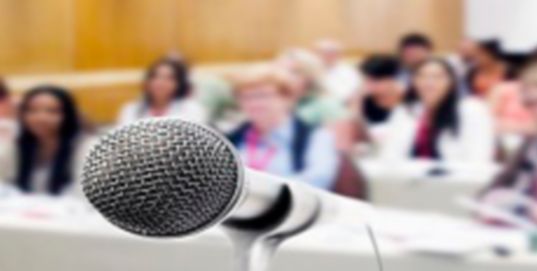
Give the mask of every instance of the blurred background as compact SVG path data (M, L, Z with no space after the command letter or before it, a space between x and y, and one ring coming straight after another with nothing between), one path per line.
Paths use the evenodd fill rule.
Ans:
M230 270L231 247L218 229L185 241L147 242L110 227L86 202L81 189L81 174L85 156L101 135L112 129L146 118L177 117L213 127L233 143L246 166L347 197L371 203L379 212L375 227L387 270L534 270L537 266L537 38L537 0L332 0L151 0L0 0L0 270L91 270L117 268L133 270L216 269ZM289 242L277 253L273 270L377 269L370 243L358 225L330 225L307 233Z

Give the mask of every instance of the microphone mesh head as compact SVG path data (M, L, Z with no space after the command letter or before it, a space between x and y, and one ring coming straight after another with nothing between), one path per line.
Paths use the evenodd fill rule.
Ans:
M242 168L231 144L213 131L200 125L176 119L154 119L141 121L118 129L106 135L94 146L86 160L83 172L83 190L86 196L98 211L113 224L135 234L158 237L174 236L179 237L210 226L221 221L237 202L242 188Z

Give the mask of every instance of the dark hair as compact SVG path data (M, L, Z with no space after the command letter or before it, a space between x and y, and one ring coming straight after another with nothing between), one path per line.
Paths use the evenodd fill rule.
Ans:
M32 89L24 95L20 108L18 119L20 124L20 134L17 140L17 144L19 156L18 170L16 180L17 185L23 192L31 192L31 187L30 180L35 164L36 153L39 148L36 136L29 130L24 120L24 116L28 110L30 102L36 97L40 95L48 95L53 97L61 104L63 119L59 132L59 146L52 165L47 188L50 194L60 194L65 187L73 181L72 164L71 162L74 151L75 139L80 131L80 127L79 116L75 102L71 95L64 89L56 86L44 85Z
M0 79L0 100L2 100L8 98L10 95L9 90L5 82L1 77Z
M500 41L496 39L491 39L489 40L484 40L479 42L478 45L479 49L491 56L493 58L498 60L502 60L503 58L503 54Z
M369 77L376 79L391 78L396 78L399 72L399 64L398 60L394 57L389 55L374 55L369 57L360 65L360 69L362 73Z
M411 33L402 37L399 43L399 50L401 50L408 47L417 46L426 48L431 50L434 49L434 45L430 38L427 36L423 34L419 33Z
M483 40L478 43L478 48L489 56L496 61L502 62L505 66L505 73L502 79L513 80L517 78L519 70L513 65L507 61L506 56L503 52L501 48L501 44L499 40L493 39L488 40ZM464 78L465 83L469 86L469 89L472 94L478 94L474 82L480 71L479 67L475 66L469 70Z
M458 134L459 124L459 117L457 112L458 98L458 87L456 75L453 69L445 60L437 58L432 58L420 63L413 72L413 78L426 64L433 63L439 64L445 71L448 74L450 83L447 94L433 113L432 120L432 142L433 146L436 146L436 142L441 132L445 130L448 130L456 135ZM405 103L409 109L417 103L419 102L419 99L416 88L414 83L411 83L410 87L407 91L405 98Z
M162 66L168 66L173 70L174 78L176 82L177 86L174 95L175 99L181 99L186 97L190 94L191 86L189 75L188 65L184 61L180 59L170 58L162 58L153 63L147 71L145 76L144 85L144 90L145 98L147 103L151 103L151 98L148 93L147 84L156 74L157 69Z

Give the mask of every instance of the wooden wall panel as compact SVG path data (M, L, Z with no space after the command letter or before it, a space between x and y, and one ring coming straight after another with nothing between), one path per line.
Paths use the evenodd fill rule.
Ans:
M72 0L0 0L0 73L54 72L72 70L72 54L73 42L72 19L74 15L72 8Z
M359 53L392 49L399 36L410 31L422 31L432 35L440 49L444 50L451 47L462 34L462 0L441 1L437 0L254 0L48 0L0 0L0 72L44 72L74 70L110 69L145 66L155 58L171 51L179 51L194 62L218 62L241 61L267 58L286 47L311 45L314 40L325 37L331 37L343 40L351 53Z
M139 98L140 94L140 89L139 84L134 83L132 84L114 84L109 86L93 87L83 87L71 89L79 107L81 112L86 116L90 118L93 123L100 124L107 124L114 123L117 119L119 112L125 104Z
M442 1L420 0L404 1L382 0L365 0L359 1L345 0L343 5L345 17L348 21L349 31L342 39L348 44L351 50L360 51L386 51L394 49L400 36L410 32L422 32L431 36L439 50L445 51L451 49L462 36L462 1Z
M269 57L281 44L279 37L280 33L286 29L284 18L287 5L293 1L285 0L260 0L256 1L236 0L227 0L224 5L220 0L205 0L201 1L191 0L185 0L178 3L177 9L178 15L175 22L177 29L176 42L188 57L198 61L208 62L215 61L226 61L260 59Z
M123 67L135 67L146 64L162 54L174 49L174 36L178 34L173 31L174 27L175 5L173 0L78 0L76 4L76 20L75 27L77 44L74 56L75 68L80 69L112 68Z

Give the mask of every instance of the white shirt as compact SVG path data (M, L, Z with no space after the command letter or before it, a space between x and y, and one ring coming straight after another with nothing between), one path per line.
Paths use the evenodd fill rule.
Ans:
M487 107L480 101L474 98L465 98L459 101L457 112L459 120L459 129L457 134L453 134L448 131L441 133L438 142L438 150L442 158L442 162L454 164L472 165L479 164L492 164L494 160L495 146L495 137L493 121L491 113ZM390 161L398 161L402 162L412 160L411 154L414 144L421 114L421 108L413 108L409 109L407 106L401 105L394 110L387 125L386 134L381 143L381 158Z
M17 131L17 127L16 122L10 119L1 119L0 117L0 144L4 143L4 141L7 141L12 139L15 135Z
M82 198L84 197L82 192L81 183L83 164L90 149L96 142L92 137L81 136L77 140L76 148L72 158L72 164L73 182L68 188L64 189L64 193L75 197ZM0 142L0 186L5 183L9 186L13 186L16 176L18 166L18 152L16 147L17 145L15 141L9 142ZM47 191L48 181L50 174L52 163L47 163L49 164L37 165L36 166L30 177L31 187L35 193L43 193Z
M323 85L329 95L343 102L347 101L355 92L359 90L361 83L361 79L359 73L350 65L344 63L340 63L326 70L322 80Z
M186 120L199 123L206 123L208 118L207 113L199 103L191 99L184 99L180 100L177 100L171 103L168 107L165 114L159 117L177 117ZM120 112L118 119L118 124L123 125L128 124L140 119L153 117L142 101L135 101L124 106Z
M48 184L52 167L51 163L46 163L48 164L41 165L37 165L32 173L30 180L31 180L31 188L33 192L33 193L42 194L46 194L48 189Z

